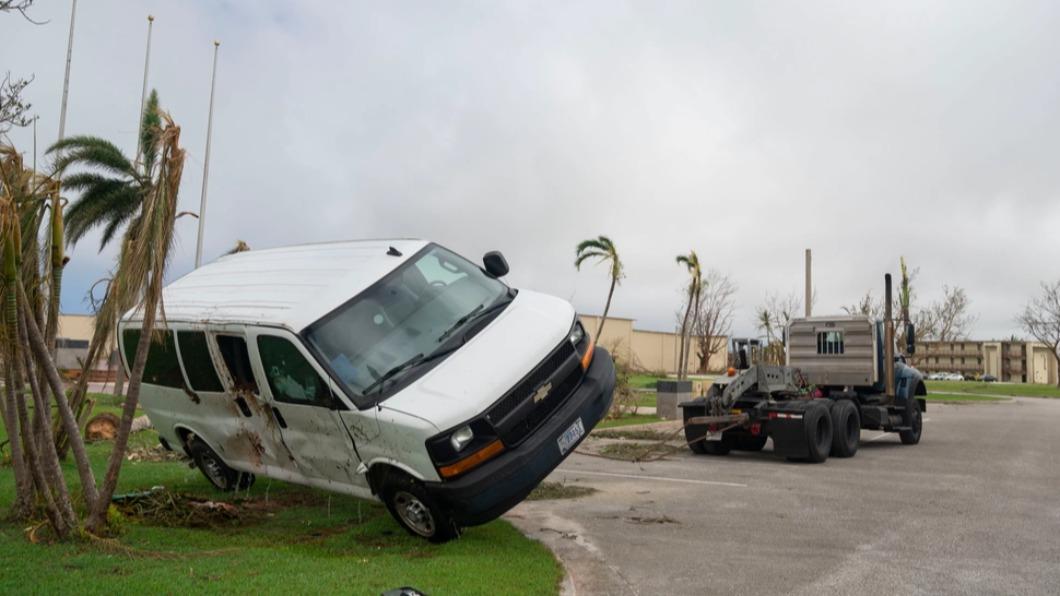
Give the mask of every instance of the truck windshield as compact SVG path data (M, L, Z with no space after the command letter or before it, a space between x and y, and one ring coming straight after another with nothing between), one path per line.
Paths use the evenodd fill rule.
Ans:
M420 360L430 361L432 354L444 354L461 335L461 329L483 316L495 315L509 299L507 287L471 263L446 249L433 245L405 263L381 281L309 327L305 334L308 341L324 359L335 377L344 387L349 395L363 407L398 381L410 381Z

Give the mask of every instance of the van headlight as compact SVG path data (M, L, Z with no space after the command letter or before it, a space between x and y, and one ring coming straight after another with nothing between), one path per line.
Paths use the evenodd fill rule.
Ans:
M441 433L427 440L426 448L441 477L446 480L454 478L482 464L503 452L505 447L491 424L484 418L477 418L452 430Z
M459 453L470 442L474 439L474 433L470 426L464 426L454 431L450 438L450 442L455 452Z
M583 326L580 321L576 318L569 334L568 338L575 348L579 356L582 369L587 370L592 361L595 344L593 340Z

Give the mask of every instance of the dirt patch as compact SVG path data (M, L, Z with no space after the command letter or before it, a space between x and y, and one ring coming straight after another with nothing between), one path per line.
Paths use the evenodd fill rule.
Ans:
M579 486L556 482L543 482L536 487L525 499L530 501L543 500L566 499L578 498L590 495L598 491L594 488L585 486Z
M126 455L127 461L134 462L161 462L180 461L188 459L183 453L167 450L160 445L156 445L151 447L144 447L129 449Z
M680 439L679 433L671 431L664 431L653 429L645 429L613 430L610 429L606 430L595 431L592 436L605 439L615 439L645 441L672 441Z
M663 515L661 516L649 516L643 517L637 516L633 516L626 518L626 521L633 524L642 525L669 524L681 524L678 521L668 516Z

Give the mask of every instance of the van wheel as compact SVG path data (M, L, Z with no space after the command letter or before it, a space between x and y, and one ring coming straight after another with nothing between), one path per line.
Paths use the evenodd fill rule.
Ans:
M433 543L443 543L459 537L461 530L450 516L426 490L423 485L404 473L390 473L379 491L380 497L395 520L411 535L423 538Z
M230 492L237 490L247 490L252 486L255 480L254 474L238 471L231 468L204 442L193 436L188 442L188 450L199 469L215 488L221 491Z

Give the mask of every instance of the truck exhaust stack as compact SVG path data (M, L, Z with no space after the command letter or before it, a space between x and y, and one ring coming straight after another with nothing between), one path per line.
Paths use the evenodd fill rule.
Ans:
M892 279L889 273L885 275L884 336L884 359L885 393L889 402L893 403L895 396L894 363L894 323L892 315Z

